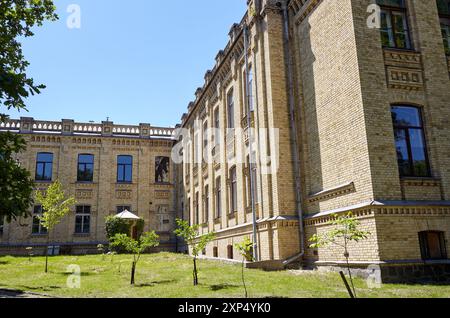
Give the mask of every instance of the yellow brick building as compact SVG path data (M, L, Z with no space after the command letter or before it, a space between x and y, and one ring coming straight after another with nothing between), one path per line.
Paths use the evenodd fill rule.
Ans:
M175 251L176 242L173 232L175 227L176 209L175 173L170 159L173 142L172 135L173 129L152 126L148 124L133 126L116 125L112 122L92 123L78 123L71 120L63 120L59 122L39 121L32 118L22 118L18 120L11 120L0 125L0 131L9 131L20 134L24 137L27 143L27 150L18 155L18 160L22 166L28 169L35 180L37 190L44 190L52 182L59 180L62 184L66 194L76 197L77 204L49 236L40 225L36 216L42 212L38 204L31 209L32 217L20 219L9 224L3 224L0 233L0 253L5 254L26 253L25 247L34 247L34 253L42 253L48 238L52 245L60 246L60 253L95 253L97 244L107 244L105 229L105 218L110 215L114 215L126 209L145 220L145 230L155 230L161 236L161 249Z
M215 67L206 73L204 86L196 90L196 98L181 119L184 131L182 146L184 161L182 169L185 210L189 212L191 222L201 224L202 232L216 231L218 237L205 251L205 256L236 260L240 258L233 246L247 236L253 238L256 231L258 266L283 267L296 260L310 266L340 267L345 259L340 249L329 247L316 250L308 248L307 238L330 229L326 224L332 215L353 212L370 235L368 239L351 247L350 260L354 269L364 269L371 265L379 266L384 280L407 276L430 276L429 268L449 274L450 234L450 56L450 1L390 0L327 0L289 1L249 0L249 9L241 22L232 26L228 45L217 55ZM256 160L253 178L249 166L248 119L250 113L255 141L252 145ZM265 158L276 153L278 161L271 173L266 173ZM256 219L252 215L249 180L254 179ZM276 128L278 140L263 129ZM221 133L210 136L208 129L218 128ZM211 154L212 162L202 157L203 153ZM244 134L234 133L242 129Z

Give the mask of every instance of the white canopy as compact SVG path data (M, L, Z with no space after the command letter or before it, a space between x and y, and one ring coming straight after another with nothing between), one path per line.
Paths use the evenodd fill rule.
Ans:
M124 210L124 211L116 215L115 217L117 217L121 219L128 220L139 220L140 218L134 214L128 211L129 210Z

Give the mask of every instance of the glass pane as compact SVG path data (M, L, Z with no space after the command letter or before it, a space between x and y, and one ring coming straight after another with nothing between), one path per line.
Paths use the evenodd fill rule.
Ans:
M118 181L121 182L125 181L125 173L124 175L125 170L125 166L121 165L119 165L118 168Z
M130 164L131 166L132 162L132 157L130 156L118 156L118 164Z
M46 163L45 165L44 178L42 179L47 180L51 180L52 178L52 164L50 163Z
M44 178L44 164L42 163L37 163L36 167L36 171L35 178L37 180L43 180Z
M79 155L79 163L93 164L94 162L94 156L92 155Z
M450 0L437 0L437 5L439 14L446 15L450 15Z
M380 30L381 34L382 45L386 47L395 47L394 38L391 22L391 17L390 13L385 11L381 11L381 26Z
M398 12L394 12L393 15L393 22L395 26L395 28L396 34L395 32L396 46L398 48L405 48L409 49L410 48L406 17L404 13Z
M397 7L401 7L401 8L405 7L405 5L404 0L377 0L377 4L383 6Z
M395 128L396 127L422 127L420 112L419 108L413 107L400 106L392 107L392 115Z
M49 153L39 153L37 156L37 161L42 162L52 162L53 160L53 154Z
M132 166L128 165L126 166L125 167L125 180L123 181L130 182L132 181Z
M409 157L408 150L406 135L406 131L404 130L395 130L395 135L396 147L398 163L400 174L402 176L411 176L412 174Z
M414 176L422 176L424 177L429 175L429 171L428 164L426 156L426 152L423 131L420 129L410 129L409 131L411 147L412 157L414 169Z
M85 233L89 233L90 231L90 216L85 216L84 219L84 225L83 232Z

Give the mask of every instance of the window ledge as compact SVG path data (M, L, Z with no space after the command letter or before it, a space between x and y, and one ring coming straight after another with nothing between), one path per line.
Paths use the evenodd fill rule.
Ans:
M441 186L441 179L437 178L427 177L402 177L401 179L401 183L402 185L411 186L432 186L437 187Z
M231 219L235 219L237 215L237 211L234 212L229 214L228 213L228 218Z
M87 238L91 236L91 234L89 233L85 234L81 233L74 233L73 236L76 237L81 238L85 237Z

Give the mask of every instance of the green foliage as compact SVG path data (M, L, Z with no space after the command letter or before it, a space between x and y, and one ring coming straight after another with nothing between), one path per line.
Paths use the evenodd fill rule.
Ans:
M29 62L25 59L22 49L22 45L18 40L35 35L32 30L37 26L41 26L45 20L55 21L58 17L55 13L56 8L52 0L2 0L0 3L0 106L3 105L8 109L12 108L19 109L26 109L24 100L30 95L39 94L41 90L46 87L43 85L36 85L33 79L28 77L26 73ZM6 116L0 114L0 119L5 120Z
M112 238L110 243L112 247L123 246L125 247L126 251L138 257L143 253L150 247L157 247L159 244L159 236L153 231L143 234L138 240L134 240L125 234L117 234Z
M184 239L187 244L192 247L192 256L197 257L201 251L205 249L208 243L215 239L215 233L213 232L207 234L202 236L199 235L199 225L194 225L190 226L188 222L184 220L178 219L176 221L178 228L173 232L178 236Z
M60 223L63 218L70 212L70 208L76 204L76 201L74 197L66 197L61 184L59 181L56 181L48 187L48 188L44 193L40 191L36 191L36 201L42 205L43 210L43 214L39 218L42 225L44 227L50 232L56 225Z
M118 234L129 234L131 229L131 225L129 221L113 216L110 216L106 217L106 233L107 237L109 240L114 237Z
M145 220L141 219L134 221L126 220L112 216L107 216L106 219L106 234L108 239L112 238L117 234L129 234L131 231L131 225L135 224L137 231L137 236L140 237L143 232L145 224Z
M193 258L193 278L194 286L198 286L198 279L197 258L200 252L204 250L209 242L215 239L215 233L211 232L205 235L200 236L199 231L199 226L198 224L190 226L188 222L181 219L177 219L176 221L178 228L174 232L177 236L183 238L188 245L191 246Z
M137 264L139 261L142 253L144 253L147 249L151 247L155 247L159 246L159 236L153 231L142 234L138 240L131 239L127 234L117 234L112 238L110 243L112 247L122 247L128 252L133 254L133 261L131 271L131 285L134 285L135 281L135 273Z
M243 241L241 243L237 243L236 242L235 247L243 257L245 260L250 262L254 260L253 257L253 242L247 237L245 237Z
M351 241L358 242L367 238L371 234L368 232L362 231L358 229L360 222L355 218L351 212L346 215L342 216L333 215L333 220L327 223L327 225L331 225L334 227L329 231L320 235L316 234L311 237L309 241L313 244L310 245L311 248L318 248L326 246L330 244L334 244L345 248L345 252L347 253L347 244Z
M9 223L12 219L16 220L19 217L26 217L30 215L30 208L33 203L33 199L32 195L34 184L29 172L18 164L13 156L26 149L25 140L20 136L7 132L5 133L0 133L0 218L5 217Z
M343 248L344 256L346 259L348 274L349 275L353 291L353 294L356 298L356 292L351 272L349 261L348 242L359 242L367 238L371 233L359 230L360 222L355 218L351 212L346 215L340 216L336 214L333 215L333 220L326 224L332 226L331 230L320 235L316 234L312 236L309 240L311 243L310 248L318 248L333 244Z

